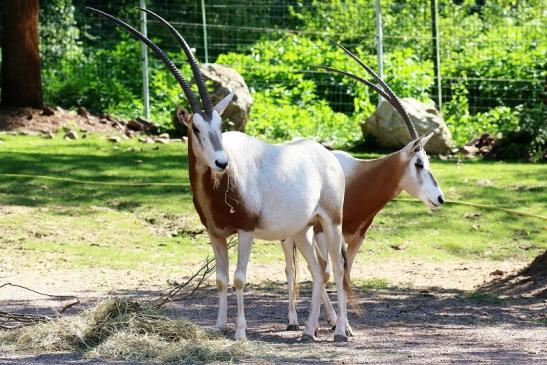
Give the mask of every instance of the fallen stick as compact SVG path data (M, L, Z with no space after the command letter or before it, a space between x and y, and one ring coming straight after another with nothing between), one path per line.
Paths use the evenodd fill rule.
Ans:
M12 312L0 311L0 329L9 330L34 324L46 322L55 319L53 317L42 315L34 315ZM61 301L69 299L74 299L74 301L64 306L58 311L56 311L57 317L68 309L80 303L80 301L76 296L68 295L56 295L44 293L19 284L15 284L8 282L0 285L0 289L7 287L17 287L36 294L48 297ZM6 325L6 323L12 323L17 323L13 325Z

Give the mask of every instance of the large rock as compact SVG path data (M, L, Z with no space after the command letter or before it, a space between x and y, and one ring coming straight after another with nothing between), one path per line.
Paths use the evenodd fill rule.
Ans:
M225 128L232 130L243 131L248 120L251 107L253 101L247 85L241 75L233 69L223 65L217 64L201 64L200 68L205 79L210 81L212 88L210 93L213 104L215 104L227 95L232 91L235 95L234 99L227 107L222 116L224 121L228 122Z
M433 104L424 103L412 98L401 99L402 103L414 124L419 135L426 135L434 131L434 135L426 145L425 150L431 154L450 154L452 146L452 136L442 116ZM400 148L406 145L410 140L410 134L402 118L389 102L383 99L376 110L361 126L365 136L369 135L374 137L380 146L387 147Z

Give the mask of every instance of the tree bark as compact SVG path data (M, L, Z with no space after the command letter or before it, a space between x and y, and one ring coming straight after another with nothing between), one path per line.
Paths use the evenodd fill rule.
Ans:
M1 103L5 106L21 107L28 106L39 108L43 106L43 102L41 82L38 27L39 23L39 0L3 0L3 9L2 20L3 24L2 41L1 97Z

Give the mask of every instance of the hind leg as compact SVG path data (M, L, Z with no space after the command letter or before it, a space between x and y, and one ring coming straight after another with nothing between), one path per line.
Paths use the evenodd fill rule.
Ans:
M298 319L296 309L296 267L295 262L296 259L295 244L292 239L289 238L281 242L285 258L285 270L288 286L288 324L287 331L295 331L299 330Z
M299 250L307 262L313 280L313 284L310 313L302 336L303 341L312 340L315 338L315 333L319 325L320 302L321 296L321 292L324 286L322 272L316 258L310 229L309 229L300 233L293 238Z
M333 272L336 284L339 311L336 326L335 334L334 338L336 342L347 341L346 328L348 322L347 317L347 309L346 290L344 286L344 260L342 254L342 246L343 242L341 226L342 225L333 223L329 218L322 217L322 225L326 235L328 244L328 250L332 260Z
M330 270L328 258L328 246L326 238L324 232L315 232L314 236L317 250L319 251L317 256L323 270L323 279L325 284L328 282L330 275ZM324 285L322 292L322 302L324 306L328 319L330 326L332 327L336 326L337 320L337 315L334 309L326 290L326 286Z

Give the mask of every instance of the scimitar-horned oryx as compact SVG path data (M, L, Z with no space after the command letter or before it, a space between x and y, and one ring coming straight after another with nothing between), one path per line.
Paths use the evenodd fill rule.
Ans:
M412 121L399 99L384 81L355 55L340 44L335 43L361 66L380 84L382 88L354 74L328 67L323 67L327 70L345 75L365 84L374 89L398 111L408 128L412 141L399 151L384 157L372 160L357 159L342 151L333 151L344 171L346 182L342 227L344 240L347 244L347 269L350 273L356 255L363 242L367 231L377 213L390 201L404 191L424 202L430 209L435 209L444 203L444 195L436 180L429 169L429 161L423 147L433 134L419 137ZM290 238L282 243L286 261L286 272L289 290L289 330L298 329L298 321L295 307L296 273L294 244ZM317 255L325 274L325 280L328 280L329 272L324 233L320 226L314 226L314 237L319 251ZM337 317L325 289L321 296L331 325L337 324ZM351 329L348 324L348 333L351 334Z
M290 236L308 262L314 281L309 319L302 335L303 340L313 340L318 324L321 295L324 283L321 270L316 261L310 226L316 224L322 228L326 245L331 256L338 295L339 313L335 336L336 341L346 341L346 298L344 290L350 287L344 276L341 223L345 180L342 168L334 156L318 143L310 141L301 141L279 145L272 145L238 132L221 133L221 114L233 97L232 93L213 106L197 62L186 42L173 26L153 12L142 9L166 27L175 37L188 58L199 92L203 109L178 69L163 51L149 39L126 23L97 9L89 9L118 25L143 42L160 58L179 83L193 111L192 116L183 110L178 118L188 126L189 173L195 207L209 235L215 256L217 285L219 293L219 306L216 327L224 329L227 325L227 294L229 278L229 266L226 238L233 234L238 233L238 259L234 278L237 300L237 325L235 339L246 338L246 322L244 312L243 292L252 242L256 238L268 240L281 240Z

